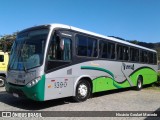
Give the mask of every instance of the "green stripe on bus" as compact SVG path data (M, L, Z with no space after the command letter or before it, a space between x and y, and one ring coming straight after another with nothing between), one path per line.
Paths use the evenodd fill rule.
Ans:
M131 76L129 76L135 86L137 85L137 80L140 74L143 78L143 85L150 84L156 81L157 81L157 73L154 69L147 67L141 67L143 68L138 68L137 70L133 71L133 73L129 75Z
M114 79L107 77L100 77L96 78L92 81L93 85L93 91L92 91L93 93L96 92L104 91L109 90L117 89L121 88L125 88L130 87L130 85L128 81L126 79L123 83L119 83L114 80ZM137 80L139 75L142 75L143 79L143 85L150 84L156 81L157 79L157 72L154 70L150 68L146 67L141 67L143 68L140 68L134 71L133 72L129 77L133 83L135 87L137 84Z
M114 74L110 71L103 68L90 66L81 66L81 69L85 69L94 70L102 71L107 73L112 76L113 80L114 78Z
M128 81L125 80L123 83L118 83L113 79L109 77L100 77L96 78L92 81L93 85L93 90L92 91L93 93L98 92L109 90L117 89L122 88L130 87L130 83L129 85Z
M41 80L34 86L30 88L29 89L26 85L23 90L27 97L28 97L33 100L40 101L44 101L45 86L45 75L42 75Z

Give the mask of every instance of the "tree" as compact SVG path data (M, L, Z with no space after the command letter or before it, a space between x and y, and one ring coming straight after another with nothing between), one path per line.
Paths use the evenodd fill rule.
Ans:
M16 38L18 32L16 32L10 35L4 35L2 36L1 34L0 43L0 50L3 50L4 52L4 50L9 52L11 49L11 47Z
M139 44L139 41L135 40L131 40L133 41L128 41L134 44Z

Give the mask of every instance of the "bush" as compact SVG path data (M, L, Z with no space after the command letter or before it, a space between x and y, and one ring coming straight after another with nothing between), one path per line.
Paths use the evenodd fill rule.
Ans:
M158 77L157 78L158 80L156 81L160 81L160 72L158 72Z
M157 82L155 82L155 86L160 87L160 72L158 72L157 77Z

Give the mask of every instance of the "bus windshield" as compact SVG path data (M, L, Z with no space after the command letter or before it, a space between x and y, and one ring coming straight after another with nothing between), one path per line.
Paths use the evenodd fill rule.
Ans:
M29 31L22 33L18 34L17 39L16 39L12 48L11 53L9 64L9 69L18 70L25 70L40 66L42 64L44 56L44 53L46 41L49 31L48 29L42 29L38 30L35 30Z

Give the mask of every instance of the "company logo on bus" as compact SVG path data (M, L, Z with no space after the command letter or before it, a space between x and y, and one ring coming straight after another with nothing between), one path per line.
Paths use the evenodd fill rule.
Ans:
M134 64L132 65L128 65L124 63L123 62L123 66L124 70L129 69L134 70Z

